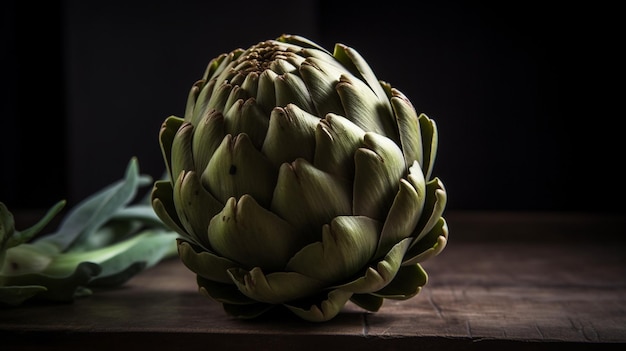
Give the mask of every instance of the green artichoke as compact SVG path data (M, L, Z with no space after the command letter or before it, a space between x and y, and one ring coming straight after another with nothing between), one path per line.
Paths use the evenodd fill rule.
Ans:
M152 193L152 205L161 220L182 236L177 240L179 257L186 267L196 274L199 291L222 304L227 313L241 318L253 318L277 306L283 306L307 321L326 321L335 317L349 300L367 311L379 311L385 298L404 300L416 295L427 282L427 275L419 263L443 251L449 232L443 214L447 197L444 186L438 178L431 177L438 143L436 123L423 114L418 114L406 96L386 82L379 81L363 57L353 49L336 43L333 54L305 37L284 34L278 38L220 55L209 62L203 77L190 90L184 117L170 116L163 123L158 137L170 179L156 181Z

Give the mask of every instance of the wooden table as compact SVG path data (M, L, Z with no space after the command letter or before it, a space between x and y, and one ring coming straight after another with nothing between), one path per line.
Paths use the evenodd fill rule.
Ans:
M277 314L250 321L233 319L224 313L219 305L197 293L194 275L175 258L164 261L135 277L120 289L101 291L70 304L46 305L30 305L0 310L0 347L2 351L43 349L50 350L205 350L524 350L618 349L626 346L626 219L621 215L567 213L447 212L451 240L443 252L423 265L429 274L429 281L421 293L407 301L387 301L378 313L366 313L353 305L346 306L345 311L333 320L323 323L304 322L286 314Z

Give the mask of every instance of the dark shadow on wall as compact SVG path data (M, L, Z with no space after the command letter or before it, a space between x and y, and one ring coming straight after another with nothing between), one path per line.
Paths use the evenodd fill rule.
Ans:
M60 1L41 2L36 5L22 1L10 0L3 3L0 11L2 17L0 39L2 45L0 58L2 81L0 128L0 201L5 203L11 209L48 207L66 196L68 189L67 178L68 174L66 152L67 147L66 80L64 68L63 35L64 17Z

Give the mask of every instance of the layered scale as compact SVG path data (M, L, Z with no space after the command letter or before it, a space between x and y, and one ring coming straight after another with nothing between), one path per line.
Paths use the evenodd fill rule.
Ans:
M365 60L352 48L337 43L332 54L304 37L284 35L274 40L263 41L245 50L240 49L218 56L210 62L203 77L192 85L184 117L170 116L164 121L160 134L161 148L171 179L156 181L152 195L153 209L167 225L182 235L178 245L180 259L197 274L200 291L223 304L227 312L245 318L255 317L276 306L284 306L306 320L323 321L333 318L349 300L369 311L378 311L385 298L406 299L416 295L428 279L419 263L439 253L446 245L448 230L443 214L447 195L442 182L432 174L438 141L436 123L424 114L419 114L406 96L386 82L379 81Z

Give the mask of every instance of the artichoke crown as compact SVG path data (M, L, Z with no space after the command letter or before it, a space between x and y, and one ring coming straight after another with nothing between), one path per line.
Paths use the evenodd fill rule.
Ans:
M418 114L407 97L387 83L378 79L361 55L346 45L336 44L333 53L301 36L283 35L278 38L220 55L209 62L204 75L190 90L184 117L171 116L165 119L160 132L160 142L170 179L155 182L152 198L153 209L164 222L183 236L178 242L179 256L186 266L197 274L200 291L223 304L227 312L245 318L255 317L280 304L306 320L323 321L333 318L348 300L370 311L377 311L385 298L406 299L417 294L428 279L419 262L439 253L447 242L447 225L442 216L447 199L442 181L431 177L438 141L436 123L423 114Z

